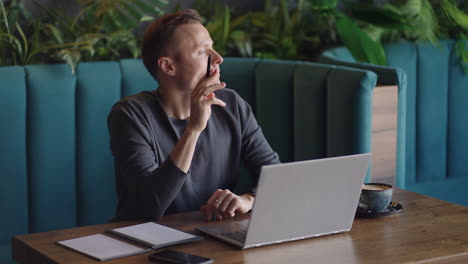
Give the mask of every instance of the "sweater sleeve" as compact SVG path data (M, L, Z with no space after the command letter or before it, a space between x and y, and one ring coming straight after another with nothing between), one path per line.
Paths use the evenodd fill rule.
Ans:
M116 105L108 116L108 125L110 137L110 146L114 157L117 191L119 202L117 210L117 220L136 219L140 219L157 220L163 215L178 193L185 181L187 174L174 165L170 157L158 157L155 148L154 138L152 138L149 125L137 110L132 108L131 105Z

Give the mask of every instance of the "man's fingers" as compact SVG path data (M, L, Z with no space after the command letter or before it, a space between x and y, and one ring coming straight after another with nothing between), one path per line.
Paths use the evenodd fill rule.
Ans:
M207 103L210 105L218 105L224 107L226 106L226 103L223 101L217 98L214 98L207 100Z
M216 206L216 208L219 207L220 197L221 199L220 194L223 191L219 189L217 189L211 196L208 200L206 204L207 206L214 207ZM222 203L222 200L221 201Z
M218 220L222 220L223 218L223 217L217 208L212 207L212 215L215 216L216 219Z
M229 216L229 217L233 217L235 216L235 212L240 206L239 201L237 200L233 200L230 204L228 208L227 207L226 212L225 214Z
M231 193L232 194L227 195L224 200L222 204L219 208L219 210L222 214L226 216L226 211L227 209L230 205L233 200L234 198L235 200L235 195Z
M208 94L220 89L224 88L226 85L226 83L225 82L221 82L219 83L214 85L208 86L205 90L205 95L209 95Z
M201 211L205 214L206 218L208 221L211 220L211 211L208 207L207 205L204 205L200 207L200 211Z
M220 83L212 85L207 87L203 87L203 88L197 91L194 91L192 95L194 99L201 98L205 98L211 94L215 91L223 88L227 85L226 84L225 82L220 82Z
M193 92L194 95L198 95L202 93L203 93L207 86L211 86L209 85L212 84L214 80L219 79L220 75L219 73L219 69L217 69L207 78L202 78L197 85L194 91Z

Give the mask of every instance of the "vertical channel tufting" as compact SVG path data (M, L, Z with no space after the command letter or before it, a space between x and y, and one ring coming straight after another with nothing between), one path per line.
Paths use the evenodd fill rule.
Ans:
M0 67L0 104L0 118L3 124L0 130L0 137L1 141L0 146L0 166L2 181L0 185L0 211L2 215L0 231L0 249L5 249L0 251L0 263L12 263L10 249L11 237L22 234L28 233L27 182L26 137L26 85L24 68L19 66L10 66L8 67Z
M313 63L306 63L297 67L294 73L294 107L293 112L294 120L294 160L304 160L322 158L326 157L326 140L327 136L326 129L327 125L326 118L327 106L326 108L327 87L327 78L334 66L311 64Z
M152 91L158 88L158 84L148 72L140 59L125 59L120 61L121 70L122 74L122 97L131 95L136 94L143 91Z
M331 157L336 156L370 152L371 151L370 140L371 134L372 92L377 80L377 76L372 72L336 66L328 76L327 85L327 156Z
M449 106L448 113L449 117L448 124L447 155L447 178L468 178L468 169L467 165L468 149L468 120L467 116L468 110L468 75L463 72L463 70L460 59L453 46L450 56L450 63L449 67L450 71L449 76ZM451 42L452 46L455 43Z
M28 111L27 115L28 121L28 150L29 204L30 232L37 232L76 226L75 164L75 89L76 79L71 73L70 68L66 65L26 65L28 93Z
M444 180L446 173L446 160L447 118L448 89L447 85L448 81L449 49L446 43L441 43L442 48L427 44L420 45L418 53L418 71L417 118L416 122L417 126L416 136L417 142L416 148L417 158L417 182L421 182L439 180Z
M254 111L255 114L255 89L251 89L255 87L255 67L259 60L255 58L254 59L236 58L225 58L223 63L220 65L221 75L221 81L226 82L226 87L234 90L246 101L247 101Z
M371 152L371 143L370 141L372 129L372 92L377 80L376 74L366 71L337 66L328 76L327 85L327 156L331 157L345 155ZM366 181L370 180L370 167L369 165Z
M416 101L418 83L417 80L417 58L418 51L416 45L413 43L405 41L385 45L385 49L388 65L401 68L406 74L407 78L406 95L402 95L406 98L405 106L398 109L404 108L405 110L404 116L405 120L403 120L405 126L405 130L401 132L405 133L405 144L403 149L404 153L404 165L398 173L401 173L397 177L405 179L405 184L411 184L415 183L416 167L416 115L417 99ZM399 118L403 117L399 114ZM401 157L401 153L397 155ZM403 97L400 95L399 99ZM398 163L402 164L403 162Z
M81 63L78 68L76 117L77 123L77 204L78 225L87 225L105 223L114 216L117 201L112 156L109 146L109 139L107 127L107 117L113 104L120 100L121 72L118 62L95 62L91 63Z
M272 147L279 155L281 161L286 162L293 161L293 116L293 75L297 62L265 60L258 63L255 70L256 84L256 109L257 119L264 132L266 138Z
M396 161L395 182L397 187L404 189L406 188L406 183L405 178L410 177L405 174L406 168L406 151L407 145L406 143L407 139L406 135L407 127L406 118L407 120L407 76L405 72L399 69L398 74L398 78L400 81L398 86L397 125L397 132Z

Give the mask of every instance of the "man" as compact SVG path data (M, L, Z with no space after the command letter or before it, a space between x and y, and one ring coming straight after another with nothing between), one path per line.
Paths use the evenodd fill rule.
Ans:
M145 31L142 52L143 61L146 67L159 84L158 91L146 92L124 98L114 105L108 118L111 149L114 155L118 198L117 220L134 219L158 219L164 214L198 210L202 210L208 220L228 218L250 211L253 205L254 193L238 195L231 192L237 181L236 173L242 159L256 174L263 165L279 163L278 156L267 143L254 117L248 104L233 91L225 88L226 84L220 81L220 65L224 59L212 48L213 42L207 30L201 23L201 18L195 10L186 10L175 14L165 16L151 23ZM207 78L206 73L209 54L211 58L211 70Z

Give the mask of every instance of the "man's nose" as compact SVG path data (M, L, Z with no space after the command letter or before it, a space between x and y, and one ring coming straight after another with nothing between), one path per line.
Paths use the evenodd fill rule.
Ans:
M213 49L212 58L212 63L213 65L217 65L222 64L223 60L223 58L219 53L214 50Z

